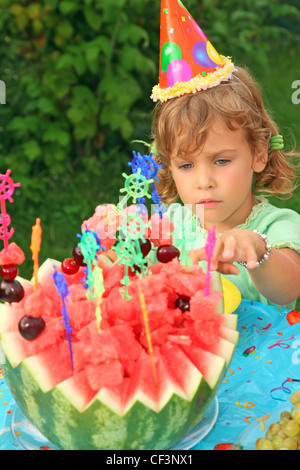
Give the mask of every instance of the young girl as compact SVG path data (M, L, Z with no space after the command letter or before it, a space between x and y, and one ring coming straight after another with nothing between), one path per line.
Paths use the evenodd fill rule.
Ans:
M158 161L163 167L158 174L160 181L158 189L163 201L168 204L174 202L179 196L182 202L191 206L194 213L198 204L204 211L204 229L216 228L217 240L212 261L212 269L230 276L230 280L238 287L243 298L293 308L300 291L300 215L291 210L276 208L258 194L291 196L295 187L295 169L288 161L288 157L297 157L296 153L283 153L278 144L278 129L264 108L258 86L246 70L237 67L231 80L222 82L217 86L198 93L192 93L157 104L153 124L153 137ZM190 256L195 264L205 259L205 249L190 251ZM173 216L176 222L176 209Z

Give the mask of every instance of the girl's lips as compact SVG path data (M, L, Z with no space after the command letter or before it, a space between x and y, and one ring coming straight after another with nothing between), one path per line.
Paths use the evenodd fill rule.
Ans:
M220 204L221 202L222 201L208 200L202 200L204 201L199 201L198 205L199 204L202 205L206 208L209 208L214 207Z

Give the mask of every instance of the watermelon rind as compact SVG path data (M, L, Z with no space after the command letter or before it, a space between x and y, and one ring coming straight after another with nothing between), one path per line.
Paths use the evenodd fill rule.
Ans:
M48 258L42 263L42 264L39 268L37 275L38 282L44 283L42 282L46 281L49 277L49 273L53 273L54 271L54 267L58 268L61 266L61 262L58 261L54 259ZM30 280L33 281L33 280L34 279Z
M34 356L27 359L14 369L8 360L3 368L6 380L12 394L19 405L22 411L47 439L60 449L69 450L83 449L88 450L93 450L167 449L183 437L202 417L214 397L214 393L202 377L193 399L190 401L170 392L170 398L162 409L158 413L137 399L124 415L119 415L101 400L101 392L96 396L82 413L70 402L69 397L65 392L63 382L52 389L48 390L47 378L41 376L37 370L39 365ZM42 389L40 382L44 382ZM40 380L36 380L37 375Z
M218 292L222 292L222 285L221 278L219 273L215 271L214 271L210 273L211 275L210 282L211 290L214 291ZM224 311L224 301L223 297L222 297L219 302L216 309L216 313L223 313Z

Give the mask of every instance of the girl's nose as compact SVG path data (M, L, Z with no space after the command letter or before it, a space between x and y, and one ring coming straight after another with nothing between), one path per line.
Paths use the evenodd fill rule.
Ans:
M199 170L197 176L197 180L198 188L204 190L208 189L214 186L214 180L212 172L206 167L202 166Z

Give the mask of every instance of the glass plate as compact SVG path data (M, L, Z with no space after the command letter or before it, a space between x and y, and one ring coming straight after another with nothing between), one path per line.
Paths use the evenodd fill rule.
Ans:
M22 449L27 450L60 450L44 437L23 414L20 408L16 405L11 414L11 431L15 439ZM187 435L178 443L169 450L187 450L192 448L206 436L215 424L218 414L219 407L217 398L215 398L204 416L188 435Z
M255 450L255 446L257 439L262 437L264 438L269 426L274 423L280 420L280 414L284 411L291 411L293 406L290 402L286 402L285 406L277 409L272 412L261 417L257 417L255 421L250 424L241 432L232 446L232 450Z

